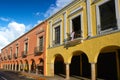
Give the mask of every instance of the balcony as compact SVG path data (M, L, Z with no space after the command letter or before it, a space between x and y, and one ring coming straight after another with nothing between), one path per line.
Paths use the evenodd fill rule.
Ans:
M53 47L61 45L60 44L60 40L54 40L53 43Z
M66 48L71 47L77 45L78 45L78 44L83 42L83 37L81 35L77 34L74 35L74 37L69 37L72 35L68 34L68 38L64 40L64 47Z
M17 57L17 53L14 53L14 59L17 59L18 55Z
M1 61L3 61L3 58L1 56Z
M8 57L4 56L4 60L7 60L7 58Z
M43 52L43 47L41 46L37 46L39 47L35 47L34 50L34 55L37 56L42 54Z
M8 55L8 59L11 60L11 55Z
M22 51L22 58L28 57L27 56L27 51Z

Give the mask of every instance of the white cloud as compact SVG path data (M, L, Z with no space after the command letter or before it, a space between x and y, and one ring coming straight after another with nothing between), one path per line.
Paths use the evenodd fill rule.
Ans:
M36 12L32 14L35 16L38 17L45 15L44 14L43 12Z
M38 20L37 22L39 25L42 21L43 20Z
M35 23L34 27L41 23L43 20L38 20L36 24Z
M25 32L26 32L32 29L33 27L33 25L31 24L27 25L25 28Z
M0 17L0 20L8 22L10 20L8 18Z
M24 24L18 23L14 21L12 22L10 22L7 27L1 27L0 30L0 50L2 48L17 38L25 33L25 28L26 26Z
M56 0L55 6L54 4L51 4L51 5L44 15L44 17L48 17L55 13L66 5L72 1L74 0Z
M37 11L36 16L39 16L41 14L38 12Z

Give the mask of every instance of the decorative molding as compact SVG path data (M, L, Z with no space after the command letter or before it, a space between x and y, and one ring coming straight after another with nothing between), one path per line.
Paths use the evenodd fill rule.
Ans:
M77 13L79 11L83 10L83 7L79 7L75 9L76 10L71 11L69 15L67 16L69 17L75 13Z
M18 42L17 41L16 46L18 46Z
M62 21L62 19L60 18L56 20L52 25L53 26Z
M24 41L27 41L28 39L28 37L25 37Z
M40 28L40 29L36 31L36 35L37 35L45 31L44 28Z

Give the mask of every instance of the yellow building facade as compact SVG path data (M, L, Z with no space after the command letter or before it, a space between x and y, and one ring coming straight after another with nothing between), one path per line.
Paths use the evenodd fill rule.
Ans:
M120 0L74 0L66 6L53 15L47 19L48 23L47 30L47 40L46 47L47 45L46 58L46 75L49 76L60 75L64 75L67 80L71 77L78 76L89 78L93 80L97 80L95 79L98 78L110 80L120 80Z

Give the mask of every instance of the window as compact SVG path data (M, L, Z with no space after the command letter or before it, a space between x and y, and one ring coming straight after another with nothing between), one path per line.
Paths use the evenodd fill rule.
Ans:
M72 22L72 32L74 32L74 36L72 37L77 38L81 37L81 15L80 15L76 17L71 20Z
M39 38L39 51L43 51L43 36Z
M60 44L60 26L56 27L55 28L55 44Z
M17 51L17 55L18 53L18 47L16 49Z
M16 58L18 55L18 47L16 47Z
M10 48L10 56L12 59L12 48Z
M28 51L28 43L25 43L25 53L29 52Z
M8 50L6 48L6 59L8 55Z
M97 21L98 27L100 31L111 30L112 29L113 30L117 29L117 22L116 17L115 4L115 0L109 0L107 1L106 1L98 6L97 11L97 17L99 17L99 21L97 18Z

